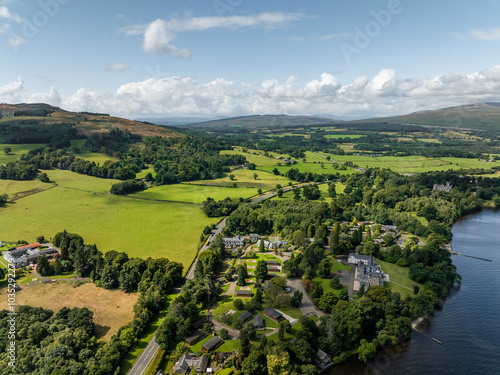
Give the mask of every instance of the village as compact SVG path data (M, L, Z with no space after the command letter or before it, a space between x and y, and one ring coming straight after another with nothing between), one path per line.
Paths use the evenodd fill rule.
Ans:
M252 341L259 342L264 337L268 340L276 340L284 337L293 341L293 333L301 315L311 317L318 323L320 317L326 314L319 307L319 299L314 296L301 279L289 277L283 265L297 254L297 247L276 236L265 237L255 233L223 238L224 244L229 255L225 260L227 271L216 279L222 290L220 297L208 310L206 315L196 324L194 333L184 341L189 350L171 364L170 373L175 374L191 373L214 374L235 358L241 328L252 331ZM373 255L351 253L332 258L332 272L322 283L327 291L333 278L338 278L341 287L333 291L338 296L342 290L351 298L355 298L360 289L365 290L372 286L381 286L390 281L389 275L384 272ZM371 222L339 223L350 234L361 228L371 228L370 233L381 233L373 239L374 244L384 245L397 244L402 249L409 236L401 234L396 226L388 225L378 225ZM320 373L334 366L331 356L318 349L313 362ZM283 296L289 303L279 303ZM309 238L308 242L313 243L315 238ZM166 374L160 370L157 375Z

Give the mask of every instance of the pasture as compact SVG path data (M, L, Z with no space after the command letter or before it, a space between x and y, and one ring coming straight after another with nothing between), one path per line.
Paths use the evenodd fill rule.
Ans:
M129 196L145 199L184 202L200 204L207 199L208 196L216 200L222 200L229 197L235 201L241 197L245 198L252 195L255 195L256 191L243 188L224 187L184 184L175 184L173 185L166 185L150 187L146 190L132 194Z
M16 304L21 305L28 305L52 310L55 313L64 307L75 308L73 307L81 308L85 307L94 312L93 318L95 325L95 332L97 337L102 339L109 340L111 336L117 333L119 328L132 320L133 314L133 306L138 298L138 294L132 293L126 293L119 290L108 290L96 287L94 283L86 283L77 287L73 287L69 282L57 282L50 284L35 284L28 286L24 286L21 291L16 293Z
M33 149L45 147L45 144L0 144L0 165L4 165L11 162L18 160L24 154ZM5 148L11 148L12 151L8 155L4 153Z
M382 261L377 258L377 262L381 267L385 274L388 274L390 282L384 282L386 288L390 288L394 292L398 292L402 298L409 296L414 296L413 288L413 284L418 284L421 290L423 287L422 285L415 282L408 277L409 271L409 267L400 267L395 264Z
M20 239L34 241L37 236L42 235L48 238L65 229L69 232L80 234L87 243L96 244L101 251L106 252L110 250L124 251L132 257L164 257L182 263L186 268L195 257L200 234L205 226L218 222L217 218L207 218L197 205L185 203L167 203L136 199L97 193L92 193L60 187L56 187L21 199L0 209L2 220L2 241L16 241Z
M89 192L108 193L113 184L121 182L120 180L99 178L81 174L72 171L55 169L57 170L41 170L46 173L51 181L62 187L84 190Z
M329 134L323 137L330 139L341 139L346 138L355 139L363 137L365 137L365 135L355 134Z
M214 180L202 180L189 182L189 184L205 185L225 187L230 187L235 183L237 184L237 188L241 188L243 198L244 197L249 197L256 194L256 189L260 188L265 191L265 190L274 189L278 183L284 186L289 184L290 180L283 176L277 176L272 173L259 170L235 169L229 173L226 177ZM234 175L234 181L229 178L230 174ZM258 175L257 179L253 178L254 172ZM272 171L274 167L269 169Z
M49 183L44 183L38 180L28 181L1 180L0 180L0 195L5 194L9 195L9 200L17 199L26 195L38 192L52 187L53 185Z

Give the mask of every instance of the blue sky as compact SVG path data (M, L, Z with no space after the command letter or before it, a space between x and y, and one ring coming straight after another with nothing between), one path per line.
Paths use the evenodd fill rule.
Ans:
M46 102L71 110L99 111L127 117L224 116L273 113L298 114L329 114L346 118L400 114L418 110L483 101L500 101L500 2L491 0L473 2L461 0L383 0L359 1L345 0L308 2L295 0L149 0L145 2L129 0L39 0L0 0L0 102Z

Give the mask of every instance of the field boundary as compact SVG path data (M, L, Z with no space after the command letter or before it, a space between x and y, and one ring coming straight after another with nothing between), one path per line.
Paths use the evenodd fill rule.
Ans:
M49 187L45 189L40 190L29 193L25 195L20 196L12 199L7 202L10 203L11 203L26 197L40 193L54 188L58 186L59 185L55 184L54 185Z

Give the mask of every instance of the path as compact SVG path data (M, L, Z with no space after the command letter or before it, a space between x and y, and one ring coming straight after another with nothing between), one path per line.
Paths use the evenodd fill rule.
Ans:
M321 157L328 161L326 157L325 156L320 154L316 152L313 153L316 154L316 155ZM339 164L341 163L332 159L328 160L333 163L335 163Z
M236 340L239 336L239 331L223 324L219 322L214 318L212 313L215 306L219 301L221 299L217 299L211 306L208 310L207 312L207 316L210 323L212 323L214 330L220 332L221 329L226 329L231 337Z
M289 285L291 288L291 292L292 294L295 290L299 290L303 294L301 306L299 306L299 310L302 315L307 316L316 315L319 317L325 315L323 312L316 308L310 299L302 284L302 280L300 278L296 278L289 281Z

